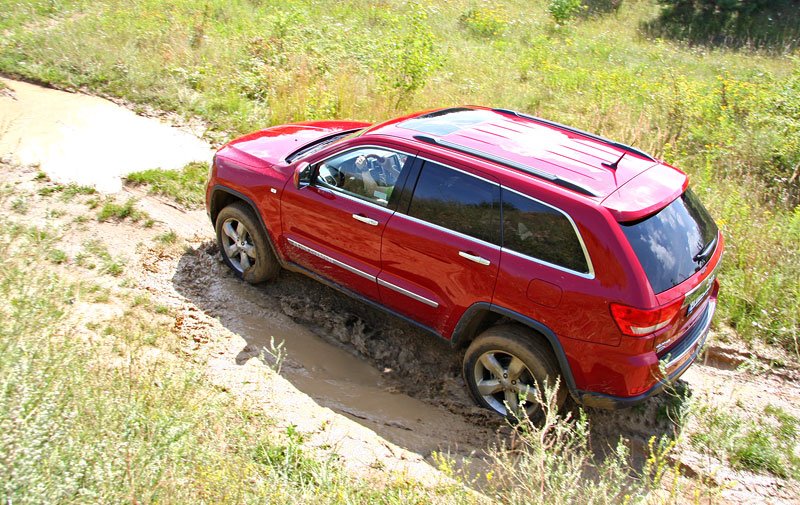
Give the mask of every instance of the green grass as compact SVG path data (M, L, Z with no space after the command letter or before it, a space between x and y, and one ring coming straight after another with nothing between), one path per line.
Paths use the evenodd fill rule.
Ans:
M513 449L502 446L489 451L491 462L484 489L487 495L495 497L499 503L519 504L540 503L565 504L584 503L593 504L648 503L653 491L659 490L660 503L681 503L682 497L692 492L713 494L717 491L709 487L691 489L680 481L681 473L679 467L668 462L677 443L666 438L658 439L654 436L649 439L645 461L639 466L632 466L630 450L621 439L615 447L593 447L590 434L589 421L584 413L566 423L553 409L555 395L552 391L547 394L549 401L541 401L545 414L544 422L535 425L526 419L521 420ZM595 451L604 451L604 455L598 458Z
M149 193L166 196L180 204L189 207L201 207L205 200L205 186L207 179L209 167L207 163L197 162L192 162L180 170L159 170L155 169L132 173L126 176L126 180L129 184L140 185L146 185Z
M130 198L123 204L118 203L112 198L108 198L104 203L97 215L97 220L101 222L112 220L120 221L128 219L134 222L144 221L146 227L152 226L153 222L147 213L136 208L136 198Z
M292 428L280 434L264 411L251 409L209 384L200 367L171 355L181 344L171 329L174 320L141 304L108 323L97 337L87 341L86 331L67 315L73 305L109 301L108 292L91 284L71 283L30 256L37 251L35 239L25 228L0 221L0 370L0 502L5 503L302 503L469 503L471 498L456 486L430 491L399 477L382 486L350 479L335 459L317 459L302 447L302 438ZM96 322L86 327L102 329Z
M108 274L115 277L119 277L124 271L125 262L123 258L111 254L104 244L96 240L91 240L86 242L83 246L82 252L76 257L77 264L86 268L91 269L97 268L100 273Z
M93 195L97 193L96 189L92 187L79 185L72 183L65 185L57 184L41 188L37 193L41 196L49 196L56 193L60 193L62 201L66 202L69 201L78 195ZM39 172L35 179L38 180L46 179L47 176L43 173Z
M760 472L766 472L785 478L800 479L800 458L795 451L800 420L780 408L770 405L764 409L762 418L758 420L745 419L735 413L723 410L716 406L708 404L700 407L697 415L700 424L691 437L691 442L696 448L708 452L729 463L734 467Z
M679 42L650 36L644 26L658 19L661 9L655 0L625 0L618 9L592 9L560 26L554 22L551 6L571 2L535 1L477 2L466 0L429 4L384 0L378 10L359 0L207 1L201 7L190 1L136 0L123 4L109 0L87 3L80 0L15 2L0 0L0 71L69 88L81 87L206 120L221 138L288 121L337 118L381 120L414 110L467 103L514 108L592 131L640 147L686 170L726 235L728 251L721 277L722 287L718 323L731 324L746 342L759 341L778 346L799 358L800 308L800 210L800 61L789 45L754 51ZM153 172L131 176L186 205L198 205L205 170L196 166L164 175ZM618 2L596 1L599 6Z
M178 237L174 230L169 231L164 233L157 236L156 239L159 243L166 245L176 244Z
M23 214L23 215L27 213L29 209L29 204L26 198L18 197L12 203L11 208L15 213L19 214Z
M60 249L54 248L49 250L47 256L49 261L55 264L60 264L65 263L69 259L66 253Z

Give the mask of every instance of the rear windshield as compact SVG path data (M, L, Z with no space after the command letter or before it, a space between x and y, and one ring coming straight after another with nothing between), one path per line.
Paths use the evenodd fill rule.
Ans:
M715 249L718 232L717 226L697 197L688 189L682 196L654 215L633 223L620 223L644 270L655 293L663 292L683 282L705 265L711 257Z

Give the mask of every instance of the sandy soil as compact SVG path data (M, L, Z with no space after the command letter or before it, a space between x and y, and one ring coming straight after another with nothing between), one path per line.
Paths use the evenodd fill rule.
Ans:
M80 198L67 203L36 193L51 182L34 179L39 167L0 163L0 183L27 197L26 219L32 224L61 230L65 251L73 259L88 239L99 239L127 264L125 276L159 303L173 309L176 329L184 339L187 358L205 364L210 380L256 408L266 409L280 426L294 425L305 435L311 447L340 454L345 465L357 474L382 475L389 469L432 484L443 477L431 467L434 452L448 453L472 472L479 472L484 448L508 437L510 432L503 422L471 404L459 372L461 355L427 334L302 276L284 271L278 280L255 288L234 278L220 261L210 223L202 210L187 211L127 187L116 198L139 197L139 206L157 221L152 230L132 223L75 222L75 218L88 212ZM749 416L759 416L769 403L800 417L800 375L791 367L776 373L763 370L768 359L736 347L719 344L713 335L704 363L694 364L679 384L694 396ZM709 479L725 488L722 500L743 503L799 503L797 482L732 470L711 458L693 452L683 443L675 458L691 477ZM677 426L661 414L671 399L664 394L635 409L620 412L590 411L593 440L599 452L623 436L640 459L650 436L677 436ZM154 238L168 230L176 231L184 247L161 247ZM276 375L271 342L282 344L286 354ZM4 81L16 91L19 83ZM154 121L154 132L165 126ZM70 170L57 173L69 179ZM8 98L0 97L1 108Z

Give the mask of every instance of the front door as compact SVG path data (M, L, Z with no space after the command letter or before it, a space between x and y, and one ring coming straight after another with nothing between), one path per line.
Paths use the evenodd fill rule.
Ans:
M380 262L381 237L387 222L394 213L394 190L401 173L414 163L412 155L386 148L370 147L358 147L336 154L313 165L313 179L311 183L298 189L289 184L284 192L281 204L282 225L287 243L290 260L339 285L374 300L379 301L376 279L381 267Z

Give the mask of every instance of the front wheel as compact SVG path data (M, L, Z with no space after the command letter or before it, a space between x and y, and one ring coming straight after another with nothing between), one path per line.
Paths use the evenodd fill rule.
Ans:
M478 404L514 421L526 415L533 423L543 419L544 413L540 401L547 401L546 390L558 387L555 397L555 407L560 409L566 398L566 390L558 379L560 375L558 365L547 343L527 329L518 325L503 325L490 328L476 338L467 349L463 363L463 374L471 395Z
M277 276L280 266L268 242L264 231L248 206L238 201L222 209L219 213L216 220L216 236L223 260L233 271L237 276L250 283L255 284L269 280Z

